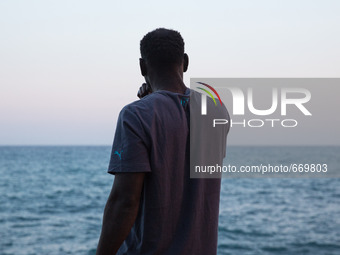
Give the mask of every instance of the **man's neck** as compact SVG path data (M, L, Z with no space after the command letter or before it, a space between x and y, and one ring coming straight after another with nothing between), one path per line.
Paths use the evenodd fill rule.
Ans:
M152 77L151 81L150 79L152 90L154 92L160 90L166 90L171 92L184 94L187 88L186 87L183 81L182 75L178 74L174 73L176 74L161 75Z

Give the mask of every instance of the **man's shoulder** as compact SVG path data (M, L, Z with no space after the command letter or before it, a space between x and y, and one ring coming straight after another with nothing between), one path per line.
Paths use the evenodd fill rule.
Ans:
M160 107L166 105L167 101L168 102L174 101L171 98L172 94L167 92L168 91L157 91L146 96L141 99L132 102L123 107L122 112L126 111L130 111L136 113L136 112L145 111L154 111L159 110ZM159 107L154 107L157 105Z
M151 94L132 102L124 106L121 111L123 112L127 111L134 112L142 110L152 109L152 102L155 96L156 95Z
M157 99L160 96L155 94L157 93L153 93L151 94L146 96L141 99L132 102L126 105L121 109L120 114L120 118L132 118L130 117L141 119L145 119L149 115L155 110L154 103Z

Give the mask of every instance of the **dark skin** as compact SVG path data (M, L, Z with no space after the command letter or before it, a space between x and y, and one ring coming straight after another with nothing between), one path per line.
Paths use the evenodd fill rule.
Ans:
M185 93L186 87L183 81L183 73L187 71L189 60L188 55L184 53L183 62L179 65L165 68L153 67L148 64L149 63L140 57L140 66L141 74L144 76L146 83L143 83L139 90L137 94L138 97L141 98L149 94L158 90L166 90L177 93Z
M116 254L119 248L127 237L135 221L137 215L144 181L145 173L116 173L112 188L104 210L102 229L96 254L99 255L109 255ZM187 54L184 54L183 61L181 64L165 68L151 66L146 60L140 58L140 65L141 73L144 77L146 82L139 89L137 96L141 98L153 92L160 90L165 90L177 93L184 93L186 89L183 80L183 72L187 71L189 61Z
M120 173L115 175L115 177L111 192L107 201L104 211L102 230L96 254L99 255L111 255L116 253L121 245L128 235L137 215L140 197L142 190L144 179L144 173Z

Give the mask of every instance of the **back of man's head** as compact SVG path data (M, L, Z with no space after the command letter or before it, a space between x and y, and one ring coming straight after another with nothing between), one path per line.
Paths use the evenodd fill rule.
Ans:
M184 42L182 37L180 33L174 30L162 28L158 28L150 32L144 36L140 43L140 50L142 58L152 67L158 69L173 67L180 65L183 61L184 53Z

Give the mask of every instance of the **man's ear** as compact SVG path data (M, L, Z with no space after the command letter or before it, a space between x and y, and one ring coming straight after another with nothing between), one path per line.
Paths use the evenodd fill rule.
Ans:
M183 68L183 72L186 72L188 68L189 62L189 58L187 54L185 53L184 52L184 57Z
M142 76L146 76L147 74L147 69L146 64L144 59L140 58L139 57L139 62L141 74Z

